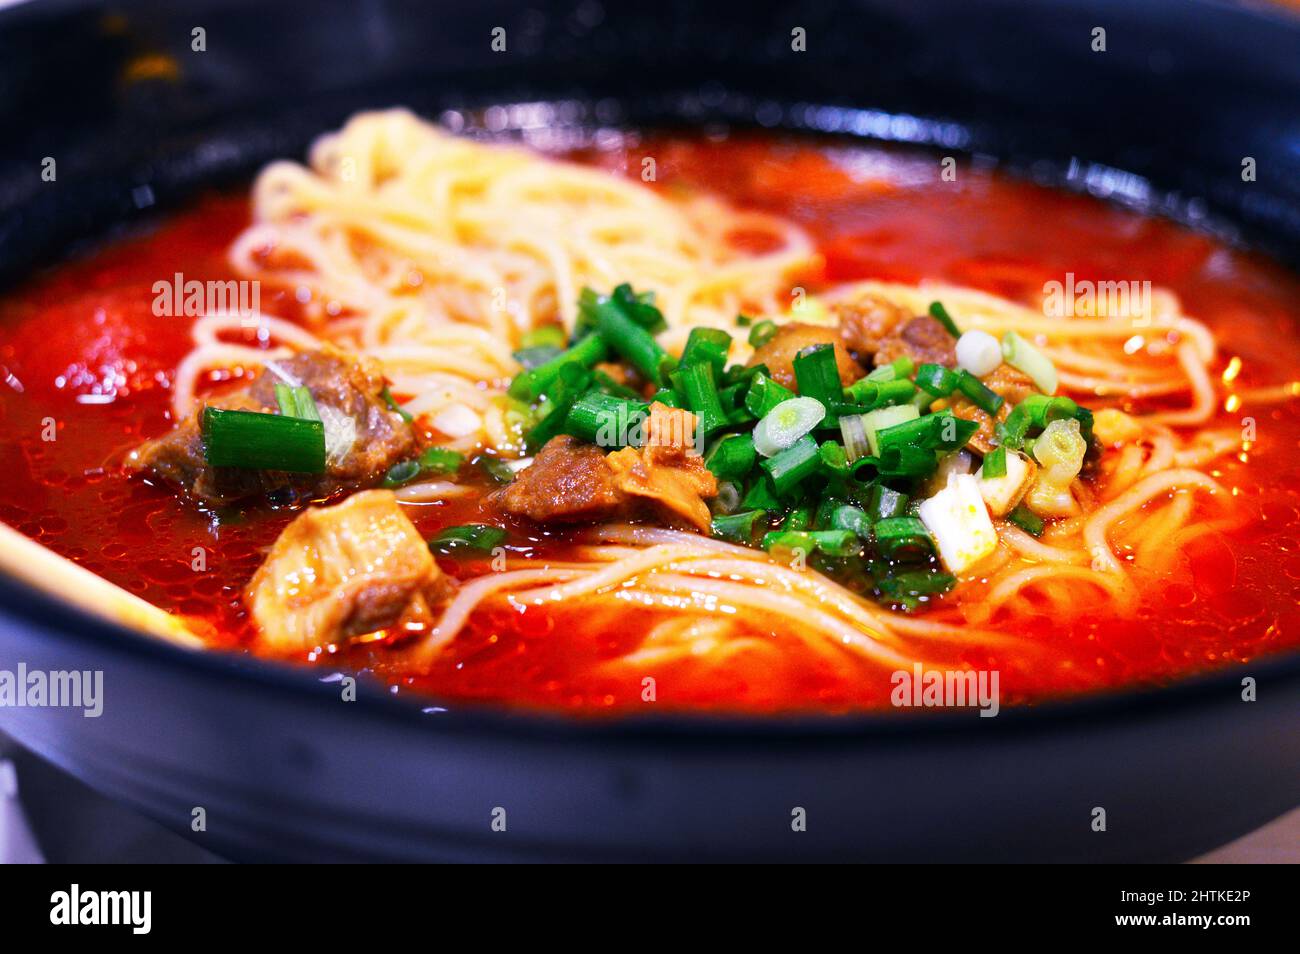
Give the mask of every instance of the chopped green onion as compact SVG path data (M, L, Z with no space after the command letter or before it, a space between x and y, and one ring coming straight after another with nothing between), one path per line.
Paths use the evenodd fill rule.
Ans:
M763 539L763 548L770 552L789 553L800 550L806 557L816 551L820 551L831 556L850 556L858 553L859 545L855 534L847 530L803 531L793 531L781 530L767 533Z
M1006 519L1026 532L1036 537L1040 536L1044 530L1044 521L1025 506L1021 504L1009 513Z
M402 486L410 482L419 476L420 467L418 462L413 459L408 459L396 463L389 468L382 481L382 486L386 488L394 488Z
M986 413L990 415L995 415L1005 402L1004 398L984 385L980 380L968 371L963 369L957 376L957 387L969 400Z
M704 327L696 327L691 330L678 367L685 368L704 361L712 365L715 377L720 377L723 373L726 357L731 345L732 339L731 335L719 329Z
M514 359L527 370L537 368L559 356L563 353L563 349L552 346L540 346L529 348L521 348L511 353Z
M915 380L916 385L937 397L944 397L949 395L958 387L959 377L957 373L941 365L935 364L922 364L917 368Z
M756 452L751 434L731 434L723 437L715 444L705 460L706 466L718 480L739 480L749 473L756 461Z
M745 407L758 418L763 418L781 403L794 398L796 394L762 373L754 374L745 398Z
M870 451L861 415L847 414L840 417L840 428L847 462L852 462L868 455Z
M827 441L820 444L819 453L822 468L829 474L836 477L843 477L848 475L848 460L844 449L839 443L832 441Z
M520 339L520 349L534 349L548 347L563 349L566 343L566 336L563 328L558 325L546 325L525 332Z
M453 474L457 472L463 463L465 457L461 453L444 448L432 447L425 450L418 459L421 474L433 474L438 475Z
M202 441L206 463L214 467L236 467L249 469L318 474L324 473L326 468L326 450L324 426L321 421L282 415L205 407L202 416Z
M1049 358L1016 332L1008 331L1002 336L1001 343L1003 358L1010 365L1030 377L1039 390L1048 395L1054 395L1059 384L1057 371Z
M765 475L761 475L751 483L740 505L745 508L753 508L768 511L777 509L782 505L773 488L771 480Z
M380 396L385 402L389 409L401 416L403 420L409 423L413 421L413 417L398 404L393 397L387 385L385 385L381 391Z
M882 477L921 477L932 473L937 467L937 455L934 450L910 444L904 444L883 450L878 460L877 467Z
M812 523L813 516L809 507L798 507L791 511L782 522L781 529L785 531L800 531L809 529Z
M661 364L668 355L648 331L634 320L613 300L606 299L598 302L592 310L597 333L607 346L616 352L640 372L642 376L656 385L662 385L662 371Z
M907 421L914 420L920 417L920 412L914 407L910 405L884 407L871 412L861 417L872 456L878 456L880 452L880 446L878 442L878 432Z
M455 555L470 552L490 553L506 539L506 531L502 528L481 524L467 524L445 528L429 541L430 548L444 555Z
M916 609L925 598L942 594L950 590L956 583L956 576L941 572L919 570L884 576L877 581L877 586L881 593L908 609Z
M777 496L784 496L802 481L816 471L820 461L819 446L811 435L806 434L791 445L774 456L761 462L762 468L766 470L771 478Z
M670 388L660 388L651 399L651 403L660 403L671 408L682 408L683 404L681 396L674 390Z
M607 357L607 348L600 335L588 335L554 358L534 368L526 370L515 377L509 388L509 396L528 402L536 401L556 380L564 367L572 365L589 368Z
M811 397L799 397L787 400L776 406L759 421L753 432L754 446L760 455L770 458L789 448L816 428L824 419L826 411L821 402Z
M921 519L910 516L897 516L878 521L873 528L877 546L883 556L896 561L914 561L926 558L934 551L933 540Z
M981 471L982 479L991 479L1003 477L1007 474L1007 451L1005 447L999 446L984 456Z
M909 499L908 495L893 490L883 484L874 484L871 490L868 501L868 513L873 521L878 521L899 516L905 513Z
M876 432L876 445L881 456L887 450L907 445L930 450L954 450L962 447L978 429L978 424L955 416L950 410L909 419Z
M929 310L929 314L940 322L953 338L960 338L961 334L956 324L941 302L936 301L931 303Z
M274 388L281 415L306 420L322 420L310 390L304 386L293 386L277 383Z
M706 439L728 423L726 414L722 407L714 376L714 366L706 361L688 366L684 366L671 374L673 389L682 395L686 407L694 413L697 419L697 428L700 439Z
M865 539L869 537L871 532L871 521L866 512L860 508L846 504L835 508L831 517L831 525L833 529L849 530L859 537Z
M515 473L503 459L491 455L483 454L473 461L493 483L502 485L511 483L515 478Z
M914 370L914 363L910 356L902 355L889 364L876 368L866 376L866 380L877 382L886 382L910 377Z
M768 343L776 334L778 327L774 321L764 320L753 325L748 335L748 342L751 347L757 349Z
M562 431L588 443L610 449L623 447L632 442L633 430L639 430L645 419L648 408L646 404L610 396L597 391L591 391L581 397L573 404L565 418Z
M800 396L815 398L826 408L844 400L844 392L841 384L833 344L818 344L800 351L792 362ZM828 420L828 424L838 423Z
M756 509L744 511L729 515L713 516L711 524L711 534L715 538L746 545L752 545L755 529L755 524L765 516L765 511Z
M568 414L574 405L587 391L591 382L591 373L578 362L571 362L562 366L549 385L538 407L539 419L525 435L525 444L529 453L535 453L551 439L563 432Z
M864 410L871 410L888 405L901 403L911 398L916 390L912 382L904 378L886 381L873 380L868 377L859 380L844 391L845 397L855 404L862 405Z

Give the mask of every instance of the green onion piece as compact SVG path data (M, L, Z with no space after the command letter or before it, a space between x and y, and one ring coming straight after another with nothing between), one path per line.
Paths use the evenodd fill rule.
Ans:
M764 537L762 543L764 549L770 552L789 553L800 550L806 557L816 551L820 551L831 556L849 556L857 554L859 550L859 544L855 534L848 530L798 531L779 530L767 533Z
M912 382L904 378L887 381L877 381L867 377L859 380L844 391L845 397L854 403L861 406L861 412L907 401L916 392Z
M723 373L726 357L731 345L732 339L731 335L719 329L704 327L695 327L691 331L681 356L679 367L686 368L704 361L712 365L715 377L720 377Z
M653 335L667 329L667 324L661 311L655 306L655 293L651 291L635 293L629 283L622 283L613 290L611 298L618 303L629 317Z
M955 322L940 302L936 301L931 303L929 310L930 315L940 322L953 338L960 338L961 334Z
M871 490L868 502L868 512L873 522L904 515L909 500L908 495L896 491L882 484L874 484Z
M382 486L386 488L396 488L409 483L419 476L420 466L416 460L408 459L396 463L389 468L382 481Z
M706 458L705 464L718 480L736 481L746 476L755 464L757 457L751 434L733 434L722 437L714 446Z
M510 396L529 403L538 399L555 381L564 367L571 365L587 368L607 358L607 349L603 339L598 335L588 335L560 355L534 368L522 372L513 379L509 389Z
M901 405L881 408L864 415L862 419L872 457L880 454L880 446L878 440L878 433L891 427L920 417L920 413L916 408L909 405Z
M444 448L431 447L425 450L418 459L421 474L443 475L456 473L463 463L464 457L461 453Z
M493 483L503 485L511 483L515 478L515 473L503 459L486 454L482 454L473 461Z
M521 348L511 353L514 358L525 370L534 369L558 357L563 353L563 349L552 346L540 346L531 348Z
M593 390L582 396L573 404L565 418L562 432L574 436L583 441L605 448L620 448L632 442L634 430L640 430L648 410L647 405L610 396Z
M770 480L766 475L759 475L750 485L741 502L741 507L769 511L779 509L781 505Z
M784 496L795 488L799 483L817 470L820 460L819 446L811 435L806 435L775 456L761 462L762 468L766 470L771 478L777 496Z
M673 372L671 378L673 389L682 395L685 406L695 414L697 421L698 438L705 440L722 427L728 426L727 415L723 409L714 376L714 366L707 362L700 362Z
M878 460L877 467L882 477L921 477L930 474L937 468L938 460L935 450L909 444L904 444L883 450Z
M875 369L867 375L865 380L876 382L885 382L912 377L914 369L914 363L910 356L903 355L889 364Z
M1045 525L1041 518L1028 509L1025 505L1021 504L1011 511L1007 516L1007 520L1033 536L1038 537L1043 533Z
M567 341L564 329L558 325L546 325L525 332L520 339L520 349L534 349L548 347L563 350Z
M640 400L640 393L618 382L605 372L597 368L591 372L592 381L595 387L602 392L613 396L635 401Z
M506 540L506 531L502 528L481 524L467 524L445 528L429 541L430 549L444 555L458 555L472 552L489 553Z
M957 386L961 393L984 412L990 415L995 415L1005 402L1003 397L990 389L978 378L963 368L957 376Z
M844 391L841 385L833 344L819 344L805 349L798 353L792 362L800 396L815 398L827 409L833 403L844 401ZM828 425L838 424L837 420L827 420Z
M757 349L768 343L776 334L778 327L773 320L762 320L753 325L748 335L748 342L751 347Z
M765 516L765 511L756 509L744 511L729 515L713 516L711 524L711 535L715 538L746 545L752 545L755 529L755 524Z
M674 390L670 388L660 388L651 399L651 403L660 403L671 408L683 408L684 406L681 396Z
M882 594L908 609L915 609L929 598L949 591L956 583L956 578L950 574L932 571L917 570L884 576L877 581L877 587Z
M878 548L883 556L896 561L914 561L926 558L934 551L934 543L924 524L920 519L910 516L899 516L881 520L874 525L873 530Z
M1002 336L1001 343L1003 357L1007 364L1029 376L1039 390L1048 395L1054 395L1059 384L1057 371L1050 359L1016 332L1008 331Z
M848 458L842 445L834 441L826 441L821 444L819 450L822 469L832 476L839 477L844 477L848 475Z
M591 375L587 368L576 361L563 365L549 385L538 407L539 419L525 435L526 447L529 453L535 453L551 439L563 432L568 415L573 406L587 391L591 382Z
M387 385L380 392L381 399L383 399L390 410L398 414L402 419L408 423L413 422L413 417L398 404L393 397Z
M812 523L813 515L809 507L797 507L788 514L781 524L781 529L785 531L800 531L809 529Z
M792 446L796 441L809 434L821 423L825 416L825 407L812 397L796 397L783 402L775 407L759 421L753 431L754 446L759 454L765 457L772 457Z
M866 512L860 508L847 504L836 507L832 514L830 522L833 529L849 530L862 539L866 539L870 536L872 524L870 519Z
M915 382L920 387L936 397L944 397L950 395L959 384L959 374L941 365L933 364L922 364L917 368Z
M778 383L764 373L754 375L745 398L745 406L756 417L761 419L771 412L778 405L797 396L793 392Z
M626 314L624 310L612 300L602 300L595 307L593 311L597 333L609 348L616 352L641 373L643 377L658 386L662 384L661 363L667 354L650 333Z
M291 386L276 382L274 389L280 414L284 416L309 420L321 420L316 404L309 389L304 386Z
M817 529L844 529L832 526L832 518L836 509L844 504L843 500L833 495L828 493L818 503L813 518L812 526Z
M202 440L206 462L213 467L231 467L299 473L322 474L326 468L326 451L324 427L321 421L282 415L205 407L202 417Z
M850 463L870 454L870 449L863 424L861 415L853 414L845 414L840 417L840 427L846 459Z
M984 456L981 471L983 479L992 479L1005 476L1007 472L1006 456L1007 452L1005 447L999 446Z
M750 327L753 323L753 319L750 317L743 314L737 314L734 321L737 327Z
M958 418L950 411L946 410L937 413L911 419L878 431L876 435L876 444L881 455L888 449L909 445L930 450L954 450L962 447L978 429L978 423Z

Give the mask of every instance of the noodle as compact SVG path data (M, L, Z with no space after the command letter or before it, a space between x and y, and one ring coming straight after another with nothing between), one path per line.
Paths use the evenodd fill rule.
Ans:
M308 167L278 162L261 173L254 191L255 222L233 245L229 256L241 275L290 290L302 305L305 325L270 316L209 315L194 323L195 347L177 369L173 405L178 418L191 411L205 374L254 366L327 341L352 348L379 362L404 408L439 434L440 447L520 457L523 446L504 389L519 368L512 354L524 332L551 324L574 329L580 290L627 284L653 292L669 328L659 340L678 353L692 327L729 327L737 313L780 318L789 311L792 279L816 263L814 244L795 224L700 197L669 198L638 183L516 149L455 138L403 111L361 114L314 146ZM622 603L671 608L680 613L653 626L637 648L607 665L646 665L708 657L715 663L739 652L775 653L777 642L742 634L739 618L784 620L789 637L831 663L845 656L883 667L907 667L939 643L997 645L999 616L1054 610L1062 612L1100 592L1118 612L1131 612L1139 596L1130 564L1162 568L1195 535L1195 491L1222 494L1218 482L1196 469L1240 448L1242 441L1229 431L1196 430L1215 414L1218 399L1209 369L1217 354L1215 336L1162 289L1139 312L1056 318L978 290L869 281L829 290L822 298L832 303L871 294L920 315L938 298L962 329L1017 333L1034 342L1059 370L1060 389L1097 409L1157 398L1174 406L1132 416L1137 435L1112 444L1089 483L1075 480L1076 514L1055 521L1039 539L1008 523L998 523L1000 547L968 576L985 584L978 599L922 618L889 611L813 571L780 565L764 552L653 525L608 524L581 533L578 562L530 561L463 582L425 639L408 651L416 665L430 666L483 608ZM446 479L404 486L397 497L406 504L439 503L471 492ZM1263 403L1295 396L1297 385L1240 394ZM741 234L765 236L763 253L746 252L737 240ZM812 312L800 321L830 322L831 316ZM1131 561L1115 554L1137 540ZM744 360L749 349L740 342L731 357Z

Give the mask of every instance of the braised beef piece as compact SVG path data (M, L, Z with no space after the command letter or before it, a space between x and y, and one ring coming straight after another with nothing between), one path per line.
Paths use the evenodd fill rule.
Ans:
M832 307L832 313L838 317L840 339L845 347L861 362L866 364L880 348L883 341L895 333L897 329L912 317L907 310L886 299L873 295L863 295L855 299L835 303Z
M247 386L205 401L170 433L141 445L128 457L127 468L162 479L204 502L222 506L260 496L280 505L325 498L340 490L354 490L376 485L395 462L412 456L416 447L412 428L381 396L386 381L375 362L355 357L328 345L317 351L300 353L262 368ZM276 383L307 386L327 427L327 462L324 474L295 474L208 465L204 456L201 423L203 407L277 413Z
M559 435L548 442L535 456L532 464L521 472L511 484L493 493L488 500L506 513L540 522L567 523L610 519L624 510L629 500L616 486L614 472L605 461L605 452L597 446L584 443L569 435Z
M955 345L956 340L939 321L928 315L910 318L899 327L896 333L884 337L874 355L874 365L879 366L886 365L903 356L909 356L916 365L928 363L943 365L950 368L956 365Z
M760 364L766 365L773 380L792 390L797 390L793 361L800 352L815 345L830 344L834 346L836 362L842 384L847 385L862 377L866 372L852 359L835 328L793 322L780 326L770 340L756 350L748 363L750 367Z
M717 496L717 482L698 454L691 453L696 422L694 414L656 402L651 405L645 446L623 448L607 455L601 448L568 435L553 437L510 485L492 493L488 502L504 513L542 523L575 523L627 518L648 510L661 522L671 525L689 525L702 532L709 531L710 515L705 499Z

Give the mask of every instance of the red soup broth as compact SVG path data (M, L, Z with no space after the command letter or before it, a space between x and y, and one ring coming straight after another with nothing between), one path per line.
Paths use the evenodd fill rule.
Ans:
M170 428L169 389L176 365L189 348L189 318L154 315L155 282L233 278L225 250L250 219L246 195L211 195L150 230L43 273L0 301L0 519L50 548L163 608L192 617L219 650L248 651L255 637L240 594L291 513L256 509L208 512L119 469L127 449ZM1186 310L1217 332L1225 359L1240 357L1239 387L1264 387L1295 379L1300 365L1299 280L1275 265L1168 222L975 168L962 168L956 182L940 182L938 162L925 154L799 139L663 137L574 156L619 174L638 176L643 155L656 156L658 189L710 191L740 205L779 213L809 230L825 262L812 285L871 278L911 282L928 279L966 285L1029 302L1052 280L1148 280L1178 293ZM1300 404L1295 401L1220 413L1219 427L1254 417L1258 440L1244 459L1228 458L1211 471L1232 492L1240 528L1196 538L1165 579L1148 584L1139 612L1128 619L1086 604L1073 616L1014 618L1001 623L1015 643L954 649L947 662L1000 671L1003 705L1168 680L1300 647ZM661 710L832 711L889 707L890 674L853 661L830 665L823 655L801 651L794 635L760 618L742 623L755 648L710 660L630 666L617 663L667 611L649 608L576 606L481 611L430 673L408 673L382 640L313 653L314 664L371 671L402 689L453 703L471 701L596 713ZM482 503L475 496L414 511L421 532L485 517ZM542 559L564 551L563 539L519 527L511 538L517 551ZM294 317L291 294L262 288L263 311ZM443 560L443 569L462 577L487 568ZM193 569L200 547L206 570Z

